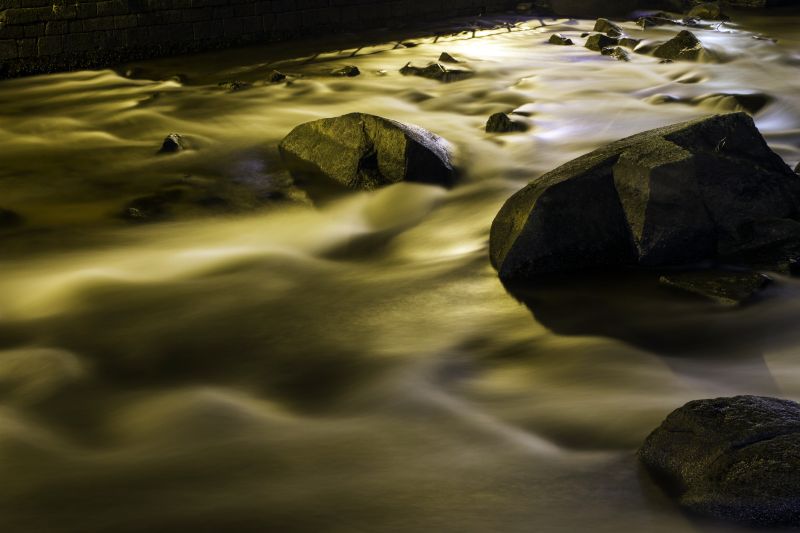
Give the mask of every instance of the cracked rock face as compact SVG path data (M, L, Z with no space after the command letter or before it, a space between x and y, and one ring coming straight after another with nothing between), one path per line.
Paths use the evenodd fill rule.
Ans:
M647 439L638 453L640 459L652 474L676 495L679 503L688 510L703 515L755 525L800 526L800 404L775 398L751 396L694 400L674 411Z
M313 196L315 192L333 192L346 189L369 190L402 181L447 185L453 184L454 176L450 146L444 139L418 126L404 124L377 116L359 113L353 113L342 116L318 120L302 124L293 129L278 146L283 160L298 185L307 189Z

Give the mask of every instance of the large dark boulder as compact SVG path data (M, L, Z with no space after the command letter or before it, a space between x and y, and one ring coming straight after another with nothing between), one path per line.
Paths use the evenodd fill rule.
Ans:
M638 454L647 469L675 495L682 506L698 514L756 525L799 526L800 519L800 405L792 401L755 396L695 400L676 410L647 438Z
M611 144L561 166L529 184L506 202L491 225L490 260L503 279L531 279L541 274L608 267L686 265L730 255L746 256L757 251L748 244L753 234L770 235L764 228L775 226L775 220L796 219L800 205L800 178L769 148L750 117L742 112L705 118L644 132ZM791 230L792 224L780 226Z
M343 116L318 120L298 125L280 143L279 150L285 164L299 185L312 190L372 189L402 181L407 181L445 185L453 184L454 175L450 145L442 138L420 127L362 113L352 113Z

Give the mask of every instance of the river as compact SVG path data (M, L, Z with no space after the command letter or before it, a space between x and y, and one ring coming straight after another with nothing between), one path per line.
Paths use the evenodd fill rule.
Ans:
M442 37L416 36L410 48L391 42L316 54L331 47L324 41L227 51L143 62L124 69L74 72L0 82L0 206L21 214L25 224L0 231L0 529L5 532L491 532L723 532L733 528L686 517L640 468L634 451L670 411L692 399L748 393L800 399L800 283L781 276L758 303L736 310L651 287L634 277L608 280L581 273L565 284L541 288L533 304L523 305L505 291L487 259L489 225L505 199L537 176L596 147L638 131L733 109L727 99L686 102L711 93L760 93L769 98L754 118L770 144L793 167L800 158L800 15L782 12L772 15L737 15L731 23L696 33L724 62L663 64L642 54L622 63L579 46L594 21L515 19L513 28ZM452 189L406 183L313 206L297 191L278 193L286 180L275 145L298 123L355 111L371 113L424 126L454 143L461 179ZM119 216L131 200L176 188L186 197L220 200L179 203L164 220L137 224ZM477 75L451 84L399 75L399 67L435 60L443 50L464 61ZM514 109L527 114L529 132L499 136L482 132L488 114ZM155 155L163 138L171 131L185 134L195 149L172 155ZM661 40L677 32L673 26L643 30L625 23L631 35ZM356 64L363 74L355 79L329 76L330 69ZM564 32L579 43L572 47L545 44L551 32ZM293 76L293 83L261 84L274 67ZM251 89L230 92L217 86L228 79L252 82Z

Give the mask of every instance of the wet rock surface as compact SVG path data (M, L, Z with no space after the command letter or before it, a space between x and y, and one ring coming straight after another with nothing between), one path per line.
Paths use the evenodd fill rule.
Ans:
M488 133L500 133L523 132L528 130L528 126L520 120L516 120L507 114L505 113L496 113L489 117L484 130Z
M188 142L181 134L175 133L170 133L164 140L157 154L172 154L184 151L188 148Z
M748 114L733 113L691 121L637 134L585 155L542 176L510 198L495 218L491 229L490 250L491 261L503 279L525 279L546 273L625 266L648 266L685 265L733 256L738 264L753 265L764 249L788 250L787 245L800 239L800 234L792 231L800 204L800 180L775 152L770 151ZM775 220L787 221L781 238L770 237Z
M602 34L593 34L587 38L585 45L586 48L596 51L601 51L606 48L618 46L619 42L619 39Z
M614 47L604 48L600 54L612 57L620 61L630 61L630 57L629 52L618 46Z
M566 46L574 45L574 42L569 38L561 34L552 34L548 41L550 44Z
M714 58L713 54L704 48L701 42L694 34L687 30L683 30L673 38L656 47L653 51L653 56L664 59L692 61L706 61Z
M599 18L596 22L594 26L593 31L597 32L604 33L609 36L616 37L622 36L624 32L620 26L604 18Z
M797 473L800 468L800 404L786 400L753 395L692 401L671 413L661 425L649 435L638 453L640 459L656 479L675 495L681 506L697 514L759 526L800 526L800 486L797 482Z
M297 126L280 143L279 149L284 162L298 184L318 193L333 192L337 190L356 189L368 190L403 181L450 185L455 177L450 146L444 139L422 128L367 114L352 113L338 117L318 120Z
M332 73L335 76L348 77L358 77L361 73L358 67L352 65L349 65L333 70Z
M473 76L474 72L464 69L457 69L445 67L439 63L432 63L425 67L418 67L414 66L409 63L400 69L400 73L407 76L410 75L436 80L447 83L462 80Z

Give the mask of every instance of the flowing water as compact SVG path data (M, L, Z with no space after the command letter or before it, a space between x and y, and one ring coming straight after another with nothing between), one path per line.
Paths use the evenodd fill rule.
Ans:
M748 393L800 399L799 282L781 278L757 304L734 310L657 289L637 279L605 280L584 275L540 289L526 306L507 294L487 261L488 227L503 201L532 178L589 150L632 133L733 108L729 99L688 100L713 93L763 93L770 101L754 118L772 146L792 166L800 159L800 16L749 16L698 34L725 62L663 64L645 55L621 63L580 46L593 21L524 19L508 30L415 39L416 47L396 47L394 42L313 55L324 43L248 49L141 63L127 77L110 70L53 75L0 82L0 206L20 213L26 223L0 233L0 529L5 532L434 531L438 532L731 531L733 527L699 521L682 514L638 466L634 450L667 413L690 399ZM361 110L421 125L449 139L457 147L462 179L452 190L406 183L313 206L297 191L275 194L286 182L275 145L295 124ZM128 201L177 187L190 197L220 199L174 205L171 217L145 225L119 217ZM397 74L408 60L422 65L446 50L478 73L451 85ZM528 133L492 137L481 130L489 113L514 109L527 114ZM155 155L163 137L174 130L187 135L195 149L172 156ZM679 31L674 26L643 31L628 23L630 34L661 40ZM259 83L275 67L297 76L291 84ZM356 64L364 74L351 80L329 76L331 68ZM565 48L544 43L556 31L571 35L579 45ZM251 89L231 92L216 85L223 80L250 81Z

